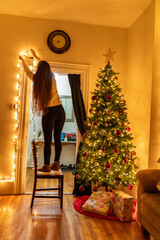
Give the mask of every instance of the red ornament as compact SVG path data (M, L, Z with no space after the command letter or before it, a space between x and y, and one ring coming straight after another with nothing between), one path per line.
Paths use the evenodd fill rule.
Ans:
M118 80L118 77L116 76L115 75L114 80Z
M113 189L109 186L108 185L108 190L109 192L113 192Z
M90 126L90 130L91 129L94 127Z
M126 156L124 159L124 164L126 165L127 164L127 160L128 160Z
M123 123L120 125L124 126L126 124Z
M133 149L132 151L132 156L135 156L136 154L136 153Z
M108 110L108 114L110 115L112 111L110 110Z
M111 94L110 96L109 94L107 97L108 100L111 100L112 98Z
M114 149L114 153L117 154L119 153L119 149L117 147Z
M124 110L122 108L121 110L122 116L124 114Z
M129 190L133 190L133 185L131 184L129 184L128 187Z
M93 123L94 126L97 126L98 124L97 120L96 122L95 120Z
M111 165L108 161L105 165L106 170L107 169L110 169L111 167Z
M101 148L102 152L103 153L105 149L103 145Z
M85 152L83 153L83 157L87 158L88 154L89 153Z
M99 109L98 113L101 114L102 113Z
M92 113L93 109L92 107L90 110L89 108L89 112Z
M125 129L129 132L131 130L130 127L128 127Z
M97 99L96 96L91 96L93 97L90 99L95 100Z
M120 130L116 130L116 135L119 136L121 135L121 131Z
M124 99L122 100L124 105L126 105L126 101Z
M87 134L88 133L84 133L83 137L86 138Z
M83 192L85 188L84 187L82 184L79 188L79 191Z
M80 177L80 175L78 174L76 174L76 178L79 179Z
M100 85L99 83L96 83L96 84L97 89Z

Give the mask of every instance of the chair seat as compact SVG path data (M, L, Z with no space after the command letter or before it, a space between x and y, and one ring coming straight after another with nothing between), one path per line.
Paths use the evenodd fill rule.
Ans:
M37 177L42 176L49 178L49 177L58 176L62 176L63 174L61 170L61 169L57 170L51 170L51 172L45 172L37 171Z

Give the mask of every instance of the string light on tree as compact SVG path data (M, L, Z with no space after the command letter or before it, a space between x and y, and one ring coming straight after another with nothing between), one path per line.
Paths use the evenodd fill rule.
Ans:
M104 68L100 69L97 75L98 77L95 89L92 93L91 101L90 116L86 128L86 132L82 140L82 145L79 151L79 160L80 162L77 166L77 171L78 177L77 182L81 184L81 188L80 191L84 190L84 187L92 183L97 184L98 182L98 186L105 186L107 190L109 187L114 189L119 185L128 186L128 189L132 190L136 182L135 174L134 170L138 168L135 163L136 157L136 153L134 150L135 146L132 142L133 138L127 117L127 111L126 102L119 86L117 73L113 70L109 60L113 60L113 54L116 53L109 48L108 53L104 55L108 64Z

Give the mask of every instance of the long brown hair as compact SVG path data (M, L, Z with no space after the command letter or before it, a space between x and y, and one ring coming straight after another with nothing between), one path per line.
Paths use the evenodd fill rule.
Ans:
M40 61L38 65L37 70L33 77L33 94L32 98L33 106L33 112L39 113L40 109L44 114L46 111L46 107L51 98L51 94L52 80L53 75L51 71L50 66L47 61Z

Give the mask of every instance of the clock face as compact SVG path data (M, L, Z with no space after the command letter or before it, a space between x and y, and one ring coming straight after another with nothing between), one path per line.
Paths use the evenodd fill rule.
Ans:
M55 35L53 38L52 43L53 41L53 45L57 48L61 48L60 49L64 47L66 43L66 42L65 38L61 35Z
M47 42L48 46L50 49L52 51L59 54L66 52L70 47L71 42L69 37L68 34L63 31L59 30L57 30L52 32L51 32L48 37Z

